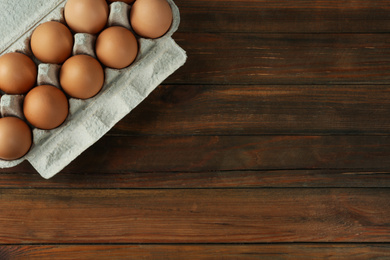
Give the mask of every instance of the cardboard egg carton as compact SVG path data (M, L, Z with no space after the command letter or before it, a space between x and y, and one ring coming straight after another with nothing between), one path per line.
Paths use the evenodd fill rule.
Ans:
M105 81L102 91L92 99L82 100L70 98L69 102L70 108L68 118L60 127L52 130L41 130L33 127L33 144L29 152L22 158L12 161L0 160L0 168L7 168L15 166L25 160L29 161L42 177L49 179L59 172L84 151L98 140L105 134L119 121L139 104L160 84L170 75L185 63L187 57L185 51L178 46L172 38L172 34L178 29L180 18L179 10L172 0L167 0L171 6L173 14L173 23L167 34L156 40L138 38L140 48L138 56L133 65L121 70L105 68ZM33 57L29 44L30 38L34 29L41 24L48 21L59 21L64 23L63 12L66 0L23 0L19 1L3 0L0 3L0 55L11 52L21 52ZM1 92L0 113L4 116L15 116L23 118L22 107L24 95L8 95ZM129 22L129 14L131 6L121 2L115 2L110 5L110 14L107 26L119 25L131 29ZM38 66L38 72L37 85L50 84L60 88L58 77L60 65L48 64L40 64L38 60L34 59ZM97 36L85 34L75 34L73 54L87 54L95 57L94 44Z

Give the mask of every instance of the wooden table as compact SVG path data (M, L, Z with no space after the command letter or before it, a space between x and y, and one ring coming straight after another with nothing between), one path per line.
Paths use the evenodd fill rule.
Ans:
M294 259L298 258L315 259L343 258L356 259L390 258L390 42L390 0L340 0L308 1L300 0L175 0L182 13L182 24L174 39L188 52L188 62L160 86L138 107L103 138L50 181L43 180L28 163L0 172L0 259L211 259Z

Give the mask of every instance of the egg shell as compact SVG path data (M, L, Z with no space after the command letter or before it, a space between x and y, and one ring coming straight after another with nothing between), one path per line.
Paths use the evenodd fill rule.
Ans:
M65 19L69 27L74 31L78 33L85 33L96 34L102 30L105 26L107 22L109 13L109 9L106 0L68 0L65 6L64 13Z
M116 69L122 69L129 66L136 59L138 52L138 44L137 40L132 32L127 29L120 26L114 26L106 29L98 36L96 43L96 54L100 62L102 62L105 66Z
M68 28L63 24L59 22L54 21L50 21L42 24L37 27L34 31L31 38L31 48L34 55L39 60L44 63L50 63L59 64L63 62L71 55L73 46L73 36Z
M56 87L48 85L43 85L34 88L27 94L24 100L23 109L24 114L27 120L34 126L38 128L48 130L56 128L64 122L68 115L69 108L68 101L64 93Z
M102 67L98 61L92 57L85 55L76 55L68 59L63 65L60 72L60 84L62 88L66 93L72 97L80 99L87 99L92 97L96 95L102 89L104 82L104 71Z
M19 118L13 117L5 117L0 119L0 158L4 160L15 160L20 158L24 156L29 150L32 144L32 135L31 130L27 124Z
M147 38L155 39L160 37L167 33L171 26L173 19L173 15L172 10L169 4L166 0L136 0L131 9L130 15L130 19L131 25L135 33L142 37Z
M27 92L35 85L37 74L37 67L33 60L24 54L15 52L9 53L0 56L0 89L5 92L9 94L23 94Z

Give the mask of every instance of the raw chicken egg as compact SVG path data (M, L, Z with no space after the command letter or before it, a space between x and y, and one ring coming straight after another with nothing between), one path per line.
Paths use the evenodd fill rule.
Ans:
M90 56L86 55L76 55L67 60L63 65L60 72L60 84L64 91L69 95L75 98L83 99L87 99L92 97L96 95L102 88L104 83L104 71L100 63L95 59Z
M136 33L142 37L154 39L163 36L170 28L173 20L173 16L171 8L169 4L166 0L136 0L134 4L131 9L130 18L131 25L133 29Z
M65 61L71 54L73 47L73 37L69 29L63 24L55 21L50 21L52 22L47 22L40 25L36 28L32 35L31 42L31 48L33 53L41 62L59 64Z
M118 26L114 26L108 28L101 33L97 39L96 44L96 53L98 58L105 66L110 67L116 69L121 69L126 67L130 65L136 59L138 52L138 44L137 40L131 31L123 27Z
M96 34L102 30L105 26L107 22L109 13L109 9L106 0L68 0L67 4L66 4L64 13L65 19L69 27L74 31L78 33L83 33Z
M69 107L68 101L64 93L59 89L53 86L49 85L41 85L33 89L26 95L23 106L23 111L26 118L32 125L38 128L48 130L53 129L59 126L64 122L68 115L68 111Z
M0 57L0 89L9 94L23 94L27 92L35 85L37 74L37 68L34 62L27 56L23 54L19 53L9 53Z
M19 118L13 117L5 117L0 119L0 159L7 160L13 160L18 159L24 156L29 150L32 144L32 135L31 130L27 124Z

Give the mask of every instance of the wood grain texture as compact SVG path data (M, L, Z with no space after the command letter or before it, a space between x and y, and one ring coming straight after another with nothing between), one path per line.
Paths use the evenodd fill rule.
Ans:
M66 173L106 173L159 172L197 172L247 170L340 169L364 171L386 171L390 166L390 136L286 136L135 136L106 136L92 146L62 171ZM26 163L14 168L0 170L4 173L10 172L31 173L31 168Z
M114 135L248 135L281 134L324 135L333 134L390 134L390 87L386 85L330 85L326 86L310 85L194 85L165 85L159 87L138 107L128 116L121 120L109 134Z
M261 171L248 170L242 171L223 171L201 172L166 172L100 173L72 173L62 172L49 180L42 179L30 166L29 169L30 173L23 173L16 171L13 173L0 173L0 188L58 188L77 189L90 188L113 189L117 188L130 189L136 188L137 189L162 188L166 189L187 188L244 188L248 187L253 188L291 187L298 188L317 187L321 188L326 187L336 187L371 188L382 187L390 188L390 172L382 171L336 170L327 169L317 170L283 170Z
M286 0L241 0L237 1L207 0L176 0L175 2L181 10L182 21L180 27L180 31L198 32L236 32L240 33L251 32L255 32L262 33L266 32L285 33L293 32L316 33L332 33L336 32L351 33L390 32L390 27L389 20L390 4L388 0L365 1L363 0L331 0L321 1L299 0L292 1Z
M50 181L43 180L27 162L11 169L0 170L0 259L222 259L390 259L390 118L390 42L390 0L336 0L174 0L181 10L181 26L173 37L188 53L188 62L171 76L138 107L103 138Z
M299 169L358 169L387 170L390 165L390 136L384 136L185 136L181 137L163 136L139 136L137 137L108 137L104 138L78 158L68 167L63 171L68 172L101 173L154 172L176 172L181 171L188 172L211 171L240 170Z
M266 245L261 245L65 245L29 246L4 246L0 247L0 258L3 260L38 260L53 259L72 260L81 258L94 260L103 259L162 259L171 260L194 259L261 259L265 260L310 259L314 260L321 259L344 259L353 257L354 260L372 259L370 260L388 259L390 256L390 244L300 244Z
M390 189L374 189L227 189L219 190L211 189L157 190L114 190L20 189L0 190L0 206L2 210L0 220L0 241L4 244L33 243L113 243L229 243L286 242L390 242Z
M331 84L388 84L390 77L390 46L387 34L265 34L247 33L243 34L225 33L176 33L174 38L187 52L189 61L164 82L168 84L237 84L241 85L254 84L276 85L281 84L295 85L308 84L316 85Z

